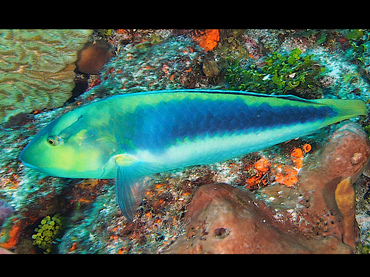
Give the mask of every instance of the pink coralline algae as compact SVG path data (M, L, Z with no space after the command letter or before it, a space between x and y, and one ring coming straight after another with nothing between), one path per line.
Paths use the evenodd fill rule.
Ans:
M0 228L6 220L8 218L12 215L14 211L13 210L11 206L7 203L1 200L0 201Z
M358 235L358 227L355 218L355 206L354 191L352 185L361 173L370 155L370 146L367 136L357 125L350 123L343 126L333 133L325 147L304 164L299 176L299 184L292 189L280 184L271 185L263 189L257 197L250 192L224 184L212 184L201 186L196 192L188 208L185 218L188 222L185 229L185 235L177 240L168 252L173 253L353 253Z

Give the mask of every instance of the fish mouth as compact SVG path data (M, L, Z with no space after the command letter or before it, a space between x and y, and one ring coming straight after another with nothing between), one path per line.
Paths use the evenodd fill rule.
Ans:
M24 160L21 160L22 164L26 166L27 167L40 171L40 168L38 167L23 161Z
M20 156L21 163L25 166L32 169L45 174L48 175L48 172L47 172L43 169L39 167L24 161Z
M21 155L19 157L20 160L24 166L40 171L40 168L25 161L24 160L24 156L23 158L24 154L23 156L21 152Z
M40 168L26 161L27 160L25 156L25 151L27 147L26 148L22 150L19 156L19 159L22 163L24 165L27 167L37 170L40 170Z

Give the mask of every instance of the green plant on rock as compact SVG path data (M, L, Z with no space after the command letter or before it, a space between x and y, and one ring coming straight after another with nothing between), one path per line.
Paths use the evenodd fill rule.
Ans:
M234 90L242 90L254 92L273 94L293 94L307 98L319 98L321 95L321 83L318 81L324 71L325 73L325 67L319 65L312 60L313 54L303 56L300 49L296 48L288 53L280 53L274 52L265 59L265 65L260 69L256 65L252 65L247 69L243 69L240 65L239 60L230 61L225 77L225 81L229 89Z
M61 232L62 222L61 217L58 213L51 218L50 216L46 216L45 218L41 220L41 222L35 230L36 233L32 235L33 243L33 244L38 246L40 248L45 250L44 252L45 254L50 253L52 247L56 242L57 235Z
M348 42L352 47L354 54L355 58L360 60L361 62L361 57L364 52L366 52L367 48L365 44L369 39L367 32L362 31L364 30L358 29L351 29L347 35L346 36L347 40L348 38Z
M347 55L353 62L359 66L360 73L367 77L367 81L370 81L368 72L368 68L370 64L369 59L369 54L370 34L368 30L354 29L350 29L346 36L348 42L351 47L350 51L348 51Z

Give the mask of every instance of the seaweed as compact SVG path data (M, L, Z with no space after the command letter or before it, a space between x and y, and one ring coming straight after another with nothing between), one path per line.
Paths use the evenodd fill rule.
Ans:
M260 68L255 65L250 65L248 69L243 69L240 65L240 60L229 61L229 65L225 77L225 81L228 89L233 90L241 90L248 91L271 94L292 94L309 98L320 98L322 94L320 79L323 72L325 72L325 67L316 63L313 59L314 54L308 55L303 55L300 49L296 48L288 53L284 53L272 52L265 60L265 65Z

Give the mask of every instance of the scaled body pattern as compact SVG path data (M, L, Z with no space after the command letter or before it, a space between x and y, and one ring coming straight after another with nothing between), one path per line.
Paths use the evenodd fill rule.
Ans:
M39 132L33 140L20 154L20 158L24 164L52 176L72 178L116 178L116 189L120 208L127 218L132 219L137 204L143 189L141 178L147 175L194 165L208 164L229 159L263 149L276 144L308 134L318 129L339 121L360 115L366 115L366 107L364 101L329 99L307 100L293 96L274 96L236 91L208 90L163 90L114 96L85 106L64 114Z

